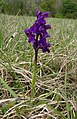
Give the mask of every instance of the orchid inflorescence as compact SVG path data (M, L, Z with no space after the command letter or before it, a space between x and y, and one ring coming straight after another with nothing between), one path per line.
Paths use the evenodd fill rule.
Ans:
M50 36L47 32L46 30L50 29L52 27L48 24L46 24L46 22L45 18L47 18L50 13L51 12L43 12L43 13L38 10L36 10L36 13L37 19L33 25L29 28L24 30L24 31L26 34L28 38L28 42L30 43L31 42L35 50L42 49L42 52L44 52L48 51L49 53L50 49L49 51L50 43L46 42L46 38L50 37Z

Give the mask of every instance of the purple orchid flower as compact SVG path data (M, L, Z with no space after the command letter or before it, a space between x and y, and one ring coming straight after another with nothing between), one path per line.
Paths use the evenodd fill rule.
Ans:
M51 12L43 12L43 13L38 10L36 10L36 13L37 19L33 25L28 29L25 29L24 31L26 34L28 38L28 42L30 43L31 42L36 52L37 51L39 50L37 49L42 49L42 52L46 52L46 51L50 52L49 47L50 47L50 43L48 43L46 42L46 38L50 37L50 36L47 32L46 30L51 29L51 27L48 23L47 25L46 22L45 18L47 18L50 13Z
M34 67L32 80L31 85L32 88L31 95L33 98L35 94L35 85L36 77L37 63L38 50L41 49L42 49L43 54L44 52L48 52L49 53L50 52L49 47L50 47L50 43L46 42L46 38L50 37L50 36L47 32L48 29L51 29L51 27L48 23L47 25L46 22L45 18L47 18L50 13L51 12L43 12L43 13L38 10L36 10L36 14L37 18L35 22L31 27L24 30L24 31L26 34L28 38L28 41L30 44L31 42L35 51L35 52Z

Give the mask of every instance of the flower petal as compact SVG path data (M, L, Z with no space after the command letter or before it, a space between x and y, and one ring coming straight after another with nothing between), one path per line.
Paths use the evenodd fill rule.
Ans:
M31 30L29 29L25 29L24 31L29 38L32 34Z
M51 36L48 34L46 30L43 31L43 35L46 39L47 38Z
M45 29L43 28L45 27L41 26L39 27L39 31L41 31Z
M51 12L43 12L42 15L44 18L47 18L50 13Z
M30 43L31 41L33 45L35 41L34 36L30 36L32 37L29 37L28 42Z
M51 26L48 24L44 26L45 30L50 29L51 29Z
M39 17L38 20L39 25L44 24L46 24L46 20L42 17Z
M38 10L36 10L36 14L37 18L41 16L42 14L43 13Z

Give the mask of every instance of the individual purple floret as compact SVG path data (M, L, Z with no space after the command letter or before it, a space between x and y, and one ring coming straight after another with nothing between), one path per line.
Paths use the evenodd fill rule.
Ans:
M48 43L46 42L46 38L50 37L50 36L47 32L48 29L51 29L51 27L48 23L47 25L46 22L45 18L47 18L50 13L51 12L43 12L43 13L38 10L36 10L36 13L37 19L33 25L29 28L24 30L24 31L26 34L28 38L28 42L30 43L31 42L36 52L37 51L39 50L37 49L42 49L42 52L46 52L46 51L50 52L49 47L50 47L50 43Z

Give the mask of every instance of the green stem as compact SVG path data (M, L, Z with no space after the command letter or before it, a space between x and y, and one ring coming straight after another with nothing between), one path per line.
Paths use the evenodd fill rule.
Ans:
M34 67L32 79L31 86L32 90L31 93L31 97L34 97L35 95L35 88L36 76L37 63L37 59L38 51L35 51L35 56L34 63Z

